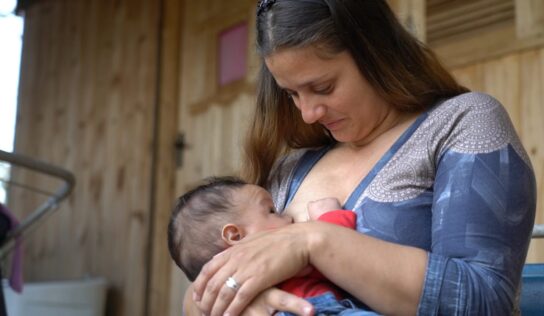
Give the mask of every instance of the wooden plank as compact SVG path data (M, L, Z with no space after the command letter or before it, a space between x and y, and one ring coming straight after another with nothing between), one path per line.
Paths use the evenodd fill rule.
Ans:
M16 150L59 165L75 172L77 185L70 199L27 240L25 256L30 264L25 266L25 276L30 281L69 279L90 276L105 276L110 283L107 313L113 315L144 315L146 276L149 267L149 246L152 135L155 100L158 2L140 1L80 1L60 0L38 2L25 13L26 24L20 86L19 111L16 139ZM20 212L27 212L32 201L21 194L15 194L14 202ZM35 183L34 177L24 175L24 180Z
M456 24L462 21L471 20L476 16L480 17L490 13L499 12L507 8L513 12L514 4L513 0L479 0L475 1L466 2L462 4L455 1L450 1L449 5L440 10L427 6L428 23L434 28L438 26L449 26L452 24Z
M170 302L171 274L171 261L166 244L165 230L168 224L171 209L175 196L175 166L174 145L177 136L178 94L180 63L182 4L179 0L162 0L161 54L159 62L160 72L160 82L158 100L158 118L156 122L155 150L156 154L154 168L152 208L151 264L149 274L149 284L146 297L148 301L146 315L169 315L171 306ZM180 314L181 309L177 309L177 315Z
M20 99L36 105L49 104L54 106L41 107L35 111L29 108L25 109L20 109L18 126L25 127L28 131L21 133L27 137L24 148L16 142L15 150L49 162L56 162L55 152L47 149L59 145L45 142L36 142L36 135L47 135L51 137L58 137L59 129L63 125L55 126L55 114L61 114L59 110L59 97L57 92L59 85L59 71L60 61L58 57L58 47L49 47L48 42L59 42L59 28L63 25L62 12L58 6L47 5L33 11L34 15L38 20L34 23L27 23L28 30L37 29L46 21L52 19L60 22L50 26L50 33L43 37L29 35L37 45L36 50L43 52L37 56L31 53L23 55L23 62L33 60L34 64L28 65L23 69L30 71L37 71L31 75L30 90L22 89L20 94L27 93L26 97ZM42 268L45 273L57 270L51 257L59 253L59 249L53 246L58 239L59 234L55 229L54 222L49 218L44 221L42 226L37 228L28 239L34 241L35 248L28 249L28 257L35 258L43 263ZM19 190L11 200L15 212L21 214L21 217L28 215L38 204L44 201L44 196L36 196L24 191ZM36 174L22 171L20 178L14 173L14 179L19 182L45 189L53 187L58 184ZM26 275L30 278L40 279L40 275L35 270L25 269ZM73 274L73 268L72 269L66 273ZM25 147L30 149L27 153L24 149ZM21 76L21 81L26 79ZM41 234L41 238L36 237ZM25 117L20 116L24 113ZM16 137L20 136L17 132Z
M407 29L416 37L421 41L425 43L426 39L427 30L426 28L427 24L426 19L426 7L425 0L387 0L387 1L391 8L395 13L397 17L401 23Z
M540 0L515 0L516 8L516 19L517 35L520 39L531 37L544 36L544 1Z
M444 11L448 11L453 9L458 6L464 6L466 5L474 2L474 0L426 0L427 6L426 4L428 12Z
M235 173L240 166L241 143L240 139L244 136L247 123L241 125L239 120L246 117L253 107L252 89L260 62L253 52L255 16L255 1L250 0L222 1L202 0L204 1L184 1L184 8L181 61L179 111L179 131L185 134L189 147L184 154L182 167L176 170L176 194L181 194L208 176ZM221 89L217 86L216 71L217 37L220 31L243 20L249 22L248 48L248 73L245 79ZM179 315L183 296L188 282L177 266L171 264L170 315Z
M521 92L519 56L518 54L508 55L508 56L487 62L482 65L483 79L483 91L490 94L502 103L508 112L513 123L518 133L521 133L521 107L519 103Z
M483 68L481 64L477 64L458 68L452 70L452 73L457 80L464 86L473 91L483 91L484 86L483 81L484 79Z
M523 39L516 39L516 31L514 25L506 24L500 24L473 34L452 37L448 39L434 41L430 46L438 55L445 65L451 68L455 68L501 57L509 54L513 54L525 50L537 48L544 45L544 37L534 37Z
M533 165L537 181L537 208L536 223L544 224L544 205L542 197L544 196L544 143L541 136L544 135L544 126L541 119L544 118L544 109L541 104L544 99L544 48L523 53L520 57L521 68L520 73L520 83L524 90L520 97L521 109L522 130L521 134L522 140L527 150ZM544 242L541 240L533 240L530 247L527 262L544 262Z
M465 14L464 18L453 19L444 21L443 25L437 24L433 25L429 25L429 30L428 37L431 42L453 36L462 36L468 33L474 33L481 29L505 23L512 24L514 19L514 15L513 6L507 4L507 6L500 7L496 7L495 10L489 10L471 13L472 14Z
M544 8L544 2L537 0L515 0L515 19L511 19L509 13L503 12L504 18L496 23L481 25L488 17L476 19L471 28L476 28L471 31L464 30L468 24L457 20L459 25L455 26L458 30L454 32L447 32L440 35L428 35L429 42L431 47L448 67L455 68L493 59L527 50L538 48L544 45ZM482 1L475 2L470 2L447 1L437 4L440 10L430 10L430 14L436 11L443 12L448 15L453 8L469 5L476 5ZM499 0L506 8L511 6L513 0ZM490 4L489 10L496 10L498 6ZM455 19L463 19L465 14ZM429 27L432 31L434 27L430 25ZM429 17L432 23L433 18Z

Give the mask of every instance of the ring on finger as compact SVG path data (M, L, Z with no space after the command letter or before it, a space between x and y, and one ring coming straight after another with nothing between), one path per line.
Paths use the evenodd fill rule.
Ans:
M237 291L238 290L240 286L233 277L229 277L225 282L225 285L231 289L235 291Z

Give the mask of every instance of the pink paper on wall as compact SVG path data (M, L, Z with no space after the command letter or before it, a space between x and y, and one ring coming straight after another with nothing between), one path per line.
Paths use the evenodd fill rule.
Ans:
M243 79L246 74L247 64L248 27L246 22L233 26L223 31L219 35L219 71L218 75L219 85L223 86L236 80Z

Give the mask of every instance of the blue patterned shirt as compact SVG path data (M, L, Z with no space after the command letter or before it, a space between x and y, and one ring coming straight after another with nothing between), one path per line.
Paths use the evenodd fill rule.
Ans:
M510 315L518 308L516 299L523 265L526 257L536 209L536 184L530 161L503 106L496 100L486 94L470 92L441 102L420 116L402 135L354 190L343 207L357 213L357 231L386 241L417 247L428 251L429 256L423 291L418 308L418 315ZM309 170L331 147L296 151L280 160L271 174L269 186L278 209L282 211L294 195Z

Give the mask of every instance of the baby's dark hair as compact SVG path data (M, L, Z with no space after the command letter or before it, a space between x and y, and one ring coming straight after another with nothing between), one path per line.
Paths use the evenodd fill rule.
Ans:
M234 214L230 212L234 206L232 202L232 192L246 185L245 181L235 177L211 177L204 179L203 183L179 197L171 215L168 227L168 246L171 257L184 273L190 281L194 281L205 263L209 261L212 257L226 248L221 236L221 226L233 219Z

